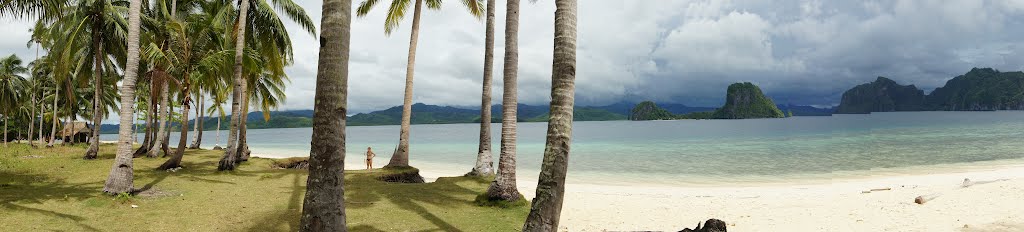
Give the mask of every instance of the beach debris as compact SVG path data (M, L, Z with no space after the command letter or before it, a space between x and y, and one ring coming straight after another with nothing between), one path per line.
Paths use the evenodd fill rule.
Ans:
M886 191L893 190L890 188L876 188L874 189L867 190L865 191L860 192L862 193L868 193L880 191Z
M727 225L725 222L718 219L708 219L702 227L700 221L695 229L685 228L678 232L727 232Z
M279 169L308 169L309 163L308 157L294 157L290 158L278 160L274 160L272 167Z
M939 197L942 194L932 194L928 195L925 195L919 196L915 198L914 202L918 204L923 204L934 199Z
M986 184L991 183L1010 180L1008 179L1001 179L986 181L971 181L969 178L965 178L961 186L963 188L967 188L976 185Z

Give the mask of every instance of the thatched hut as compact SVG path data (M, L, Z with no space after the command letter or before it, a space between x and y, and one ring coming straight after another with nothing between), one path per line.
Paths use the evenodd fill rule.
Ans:
M73 143L82 143L87 142L90 136L92 131L86 122L73 122L69 125L65 125L63 130L61 130L59 134L64 141L69 141Z

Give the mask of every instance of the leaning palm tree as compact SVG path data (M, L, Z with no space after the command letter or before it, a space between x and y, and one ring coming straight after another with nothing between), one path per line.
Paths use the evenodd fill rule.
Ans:
M275 8L281 11L290 19L295 22L306 31L315 36L315 26L302 7L290 0L278 0L272 1L273 6L265 0L241 0L236 22L234 67L232 85L232 111L228 135L227 147L224 154L218 165L218 170L233 170L242 159L238 154L239 127L242 120L241 110L246 98L244 91L246 87L245 74L243 68L243 56L247 50L257 50L256 54L264 54L268 50L275 50L276 56L271 56L270 63L266 63L268 69L281 69L292 62L293 58L290 38L284 24L275 12ZM247 31L251 31L254 36L246 36Z
M399 144L389 163L384 167L409 167L409 138L411 119L411 113L413 90L413 81L415 66L417 45L418 39L421 13L421 9L425 1L428 8L438 10L441 6L442 0L415 0L410 42L404 94L403 109L401 123ZM385 22L385 34L390 35L397 27L400 22L404 19L406 10L409 6L411 0L392 0ZM469 13L478 18L482 15L482 8L480 0L462 0L463 4L467 7ZM357 10L357 15L361 17L366 16L373 7L376 6L379 0L364 0L359 6Z
M556 0L554 48L550 113L544 156L535 197L532 202L531 210L526 220L523 231L556 231L558 227L565 189L565 180L567 171L571 139L575 88L577 28L577 0Z
M0 114L3 114L4 128L4 146L7 147L8 136L9 132L8 127L9 122L15 117L11 116L16 113L15 110L19 108L22 95L27 83L26 79L22 75L29 70L22 65L23 61L15 55L11 55L0 60Z
M485 176L494 175L493 162L493 156L491 150L491 135L490 126L492 122L491 109L491 89L493 68L495 19L495 0L487 0L486 17L484 71L482 85L480 134L477 159L474 168L466 175L475 176Z
M322 27L315 101L313 129L310 157L310 166L299 231L347 231L344 196L345 127L346 123L349 51L350 46L351 4L350 0L324 0Z
M127 62L124 74L126 74L120 88L121 94L121 106L119 112L120 119L118 147L114 163L104 186L104 192L110 194L119 194L132 192L134 188L133 184L132 139L135 135L131 132L131 126L133 123L132 113L134 112L135 100L135 86L138 73L138 66L140 57L139 46L142 0L131 0L128 19L129 23L127 41Z
M516 180L516 149L517 107L517 88L518 52L519 0L507 0L504 65L502 126L501 135L501 149L497 175L485 194L489 200L512 201L517 201L521 199L521 194L517 191Z

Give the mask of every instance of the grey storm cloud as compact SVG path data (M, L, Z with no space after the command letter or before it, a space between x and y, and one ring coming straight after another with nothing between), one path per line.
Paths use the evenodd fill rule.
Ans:
M904 84L914 84L928 91L975 67L991 67L1007 71L1024 69L1024 0L896 0L852 1L798 0L779 1L759 0L588 0L580 3L577 85L577 100L579 105L599 105L624 101L651 100L702 106L721 105L727 84L748 81L759 85L780 104L835 105L842 91L883 75ZM471 17L458 2L447 2L440 11L427 10L423 13L415 75L414 102L459 106L477 106L480 101L484 43L484 20ZM368 112L402 104L411 17L407 18L391 36L384 35L383 21L386 8L380 7L365 17L353 17L349 112ZM519 101L528 104L546 104L549 100L554 6L552 1L523 1L520 20ZM295 64L287 69L292 81L287 89L287 103L281 109L312 109L317 59L317 40L289 23L296 55ZM25 46L28 24L7 21L0 30L14 32L0 39L1 51L26 56L33 54ZM497 22L494 103L501 101L505 3L498 1ZM314 21L320 22L320 1L300 1Z

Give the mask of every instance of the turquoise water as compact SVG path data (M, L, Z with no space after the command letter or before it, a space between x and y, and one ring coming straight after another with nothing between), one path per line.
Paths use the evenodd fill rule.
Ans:
M999 112L928 112L878 113L867 115L838 115L830 117L797 117L781 119L717 120L575 122L570 161L570 181L608 183L650 182L668 184L716 182L767 182L801 178L857 177L903 169L938 171L927 167L955 168L960 164L966 165L982 163L1024 163L1024 111L1003 111ZM411 133L411 163L425 171L457 175L468 171L475 161L479 124L451 124L447 125L413 125ZM249 130L249 144L255 155L266 157L308 156L311 128ZM386 163L397 142L398 126L348 127L348 169L359 168L365 147L373 147L378 156L375 162L379 166ZM543 151L546 123L520 123L518 133L518 165L520 175L537 176ZM493 148L497 157L500 124L492 124ZM204 147L213 147L216 133L209 131L204 134ZM104 135L103 140L115 140L117 135ZM177 133L171 136L176 141Z

